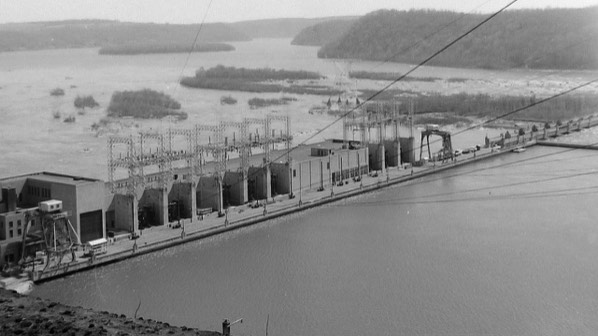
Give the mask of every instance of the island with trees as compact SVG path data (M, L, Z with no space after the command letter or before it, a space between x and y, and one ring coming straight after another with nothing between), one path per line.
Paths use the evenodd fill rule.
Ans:
M260 68L256 69L229 67L221 65L206 70L202 68L197 70L195 76L182 78L180 84L186 87L232 91L261 92L277 92L302 94L331 95L340 94L340 90L335 89L324 86L315 86L308 84L304 85L298 84L301 81L312 81L322 79L321 75L315 72L301 71L280 70L268 68Z
M102 20L67 20L69 21L38 22L0 25L0 51L36 50L78 48L106 48L104 52L108 51L121 52L138 49L144 51L153 52L151 46L171 46L165 50L176 48L190 49L192 43L195 39L197 32L200 28L200 24L170 24L136 23ZM206 23L201 26L201 44L243 41L251 40L248 36L223 23Z
M164 93L148 89L144 89L137 91L117 91L113 93L112 97L107 110L109 117L130 117L144 119L160 119L165 117L172 116L179 120L183 120L187 118L187 112L180 111L181 104Z

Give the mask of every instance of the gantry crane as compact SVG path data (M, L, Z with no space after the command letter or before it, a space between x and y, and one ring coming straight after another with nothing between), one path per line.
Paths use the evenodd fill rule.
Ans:
M60 265L64 257L67 253L71 253L71 261L76 260L75 251L76 246L81 244L80 238L68 218L69 214L61 208L55 211L48 210L42 207L28 209L24 211L24 219L25 225L22 236L21 249L21 266L25 263L27 256L27 247L34 245L41 244L46 254L47 258L46 264L42 272L50 265L51 261L54 257L59 257L58 261L56 265ZM30 232L36 220L39 220L41 236L35 235ZM41 204L49 202L62 203L59 201L51 200L40 203ZM27 241L28 237L33 239L33 241Z
M452 147L451 138L451 134L448 132L439 130L436 125L428 125L425 130L421 132L420 153L420 162L422 159L422 155L424 143L424 137L427 143L428 153L430 160L432 159L429 140L430 135L436 135L442 137L442 148L440 152L442 157L442 161L450 158L452 161L454 158L454 153Z

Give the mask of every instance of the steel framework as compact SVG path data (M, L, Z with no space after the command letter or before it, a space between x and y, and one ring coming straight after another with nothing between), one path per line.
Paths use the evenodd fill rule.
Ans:
M398 140L399 136L399 128L400 124L399 117L399 110L400 102L394 101L389 103L383 102L369 102L364 105L361 113L361 120L354 118L350 121L346 115L343 119L343 141L345 145L349 141L347 135L349 131L353 132L360 131L361 143L366 146L371 140L371 130L376 129L378 138L374 142L383 142L387 135L386 130L387 126L392 126L392 136L393 140Z
M221 180L227 168L227 157L229 151L238 150L241 163L240 170L246 175L249 168L249 159L251 155L251 147L258 146L264 148L264 166L271 162L271 148L275 143L286 142L287 160L290 160L290 153L292 137L290 133L290 118L286 116L274 115L268 115L265 119L253 118L245 118L242 122L222 121L217 125L208 125L198 124L192 129L169 129L166 133L148 132L140 132L136 138L132 135L127 137L113 136L108 139L108 170L109 182L113 193L124 191L128 194L136 196L137 187L155 186L154 182L158 181L160 187L165 188L172 180L175 173L174 163L183 161L185 170L189 172L189 179L205 175L206 156L211 155L215 162L214 175ZM234 138L232 147L228 144L224 135L227 128L239 129L239 139ZM259 132L253 141L247 129L253 124L262 126L263 136L259 139ZM272 122L283 122L285 130L280 132L280 138L271 129ZM124 180L116 180L115 173L118 168L127 169L128 177ZM174 148L176 136L183 136L186 142L185 149ZM158 166L158 173L146 175L146 168L152 166ZM208 142L202 141L201 136L209 133ZM117 154L117 146L125 146L125 150ZM157 145L154 152L152 142Z

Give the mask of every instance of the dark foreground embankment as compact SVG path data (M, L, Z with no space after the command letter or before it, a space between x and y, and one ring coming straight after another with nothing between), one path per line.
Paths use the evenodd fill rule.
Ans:
M79 307L73 307L37 298L21 295L0 288L0 334L5 336L14 335L137 335L141 334L148 335L190 335L213 336L222 335L217 332L199 330L192 328L170 326L169 324L151 320L137 319L106 312L99 312Z

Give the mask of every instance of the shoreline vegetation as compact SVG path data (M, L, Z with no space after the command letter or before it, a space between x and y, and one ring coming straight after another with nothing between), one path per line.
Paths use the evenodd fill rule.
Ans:
M393 81L402 76L404 74L398 73L380 72L358 71L349 72L349 78L356 79L365 79L374 80L389 81ZM442 78L436 77L417 77L407 76L400 81L409 82L432 82L444 80ZM451 83L463 83L468 81L470 79L458 77L451 77L446 79L446 82Z
M249 41L251 38L235 29L229 24L220 23L192 24L167 24L122 22L107 20L95 20L74 20L39 22L21 23L12 24L10 23L0 24L0 52L6 52L28 50L44 50L53 49L118 47L118 50L127 50L129 46L139 44L144 46L159 45L178 45L190 47L191 42L195 40L198 29L201 29L201 41L205 43L213 43L243 41Z
M414 115L420 115L433 113L440 114L446 113L449 117L446 121L454 120L458 122L463 121L460 117L496 117L536 103L541 101L542 97L530 96L514 96L510 95L494 96L487 94L471 94L463 93L448 95L437 93L424 95L420 93L401 90L391 89L376 97L377 100L396 100L401 101L399 113L406 116L409 112L410 100L414 101ZM595 113L595 108L598 104L598 95L587 93L573 94L557 97L508 116L504 119L524 119L544 121L551 121L568 119L585 116ZM378 91L372 90L361 90L360 99L364 100ZM437 114L435 122L429 123L448 124L440 121Z
M220 65L206 70L203 68L198 69L194 77L185 77L181 79L180 84L185 87L194 88L234 91L257 92L275 92L299 94L328 95L337 95L343 91L337 89L333 89L325 86L317 87L310 85L303 86L296 83L301 80L318 80L324 77L318 73L306 71L277 70L269 68L259 68L255 69L231 67Z
M267 99L257 98L257 97L249 100L248 103L251 109L261 108L265 107L281 105L286 105L293 101L297 101L297 99L293 97L285 97L279 98Z
M173 116L180 120L185 120L187 117L187 112L179 111L181 108L181 104L167 95L163 93L148 89L144 89L137 91L117 91L113 93L112 97L107 110L109 117L130 117L144 119L160 119L169 116Z
M377 72L359 71L349 72L349 78L358 79L380 80L387 81L393 81L402 76L402 74L398 73ZM438 77L414 77L408 76L400 80L407 82L413 82L417 81L422 82L433 82L442 79Z
M144 44L134 44L120 45L106 46L99 49L98 54L103 55L129 55L152 54L182 53L195 52L221 52L234 51L235 49L232 45L221 43L204 43L195 45L192 49L188 42L187 44L180 43L164 43L160 44L150 43Z

